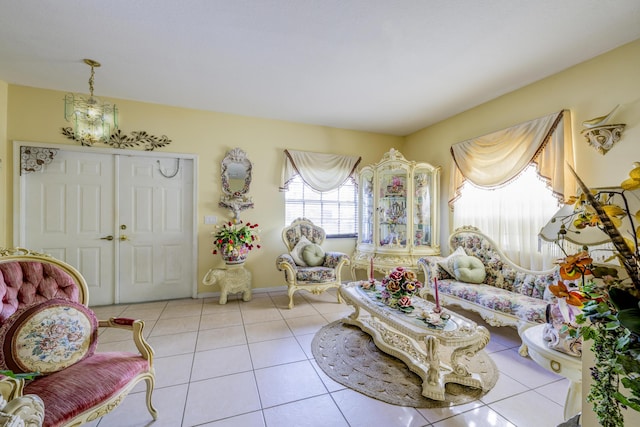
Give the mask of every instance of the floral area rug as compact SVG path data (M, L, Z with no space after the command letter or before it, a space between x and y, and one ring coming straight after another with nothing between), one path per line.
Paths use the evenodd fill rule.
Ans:
M312 352L319 366L334 381L368 396L395 405L419 408L432 408L454 406L477 400L487 392L480 389L449 383L445 386L445 401L438 401L426 398L421 395L422 387L422 379L416 374L409 370L404 362L379 350L369 335L354 326L335 321L323 327L315 336L312 342ZM479 373L488 390L494 386L498 378L498 371L493 361L485 351L480 351L467 364Z

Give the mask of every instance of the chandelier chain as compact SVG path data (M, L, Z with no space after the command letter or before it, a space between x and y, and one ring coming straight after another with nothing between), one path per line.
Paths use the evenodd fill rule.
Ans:
M89 82L90 96L93 97L94 89L94 76L95 74L94 67L95 66L91 65L91 72Z

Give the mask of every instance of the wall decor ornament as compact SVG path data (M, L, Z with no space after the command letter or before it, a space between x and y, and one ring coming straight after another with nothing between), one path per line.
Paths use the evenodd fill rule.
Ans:
M252 164L243 150L239 148L234 148L227 153L221 163L221 176L222 190L223 194L220 199L219 206L231 210L234 215L234 220L238 220L241 211L254 207L253 201L247 194L249 191L252 178Z
M609 151L615 143L619 141L625 128L626 124L607 124L609 122L620 107L618 103L608 114L591 119L582 122L583 129L581 133L584 135L588 143L599 151L603 155Z
M172 141L165 135L158 137L150 134L145 131L132 131L130 136L123 134L119 128L109 136L108 140L102 142L114 148L120 148L120 149L136 147L143 145L145 151L152 151L157 148L161 148L169 145ZM84 146L92 146L93 142L85 140L78 136L71 127L63 127L61 134L68 138L79 142Z
M20 147L21 161L20 175L24 172L27 173L39 171L46 165L50 164L53 160L58 151L57 149L37 147L23 146Z
M624 124L615 124L613 125L606 125L588 129L585 129L581 132L585 137L589 145L597 149L600 153L604 155L612 148L614 144L620 140L626 125Z

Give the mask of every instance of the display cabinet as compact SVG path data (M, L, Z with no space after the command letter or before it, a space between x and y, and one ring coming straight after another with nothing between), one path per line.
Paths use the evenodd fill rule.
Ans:
M363 269L370 275L372 269L385 274L397 266L404 266L418 273L417 259L427 255L440 255L438 217L439 183L440 167L435 167L430 164L406 160L402 154L393 148L378 163L363 167L358 174L358 207L358 239L351 265L352 277L356 280L356 270Z

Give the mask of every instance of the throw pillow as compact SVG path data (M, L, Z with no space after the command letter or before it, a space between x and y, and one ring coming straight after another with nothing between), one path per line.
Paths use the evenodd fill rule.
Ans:
M290 253L296 265L305 267L307 266L306 262L302 258L302 252L307 245L312 244L304 235L300 237L298 242L295 246Z
M466 253L462 247L458 247L455 251L441 261L438 262L438 265L445 271L453 278L455 278L455 274L453 266L453 262L456 257L461 256L466 256Z
M313 267L322 265L324 263L325 253L323 249L319 245L311 243L307 245L303 248L302 254L302 258L308 266Z
M453 261L454 276L458 281L468 283L474 283L478 284L483 282L486 276L485 266L479 258L472 256L463 255L465 256L456 256Z
M4 344L0 350L0 369L9 369L16 373L39 372L44 375L62 370L92 355L97 345L98 322L94 313L82 304L63 299L52 299L41 303L29 306L19 310L7 319L0 328L0 339Z

